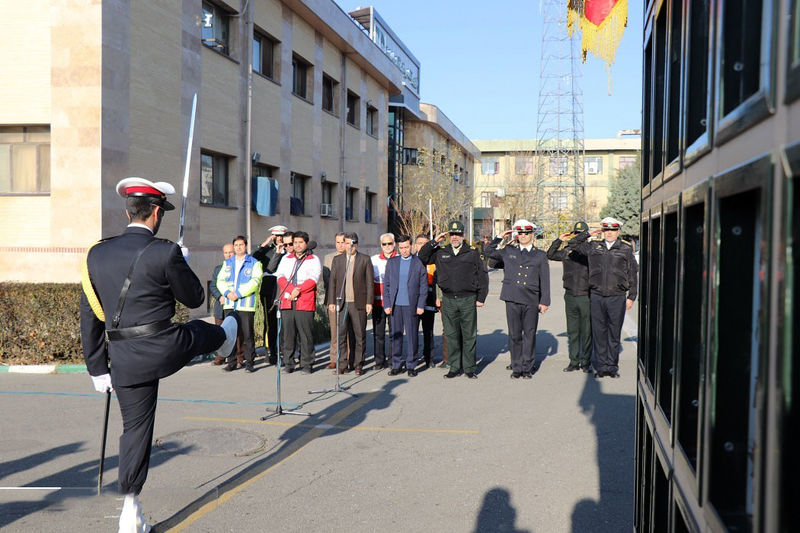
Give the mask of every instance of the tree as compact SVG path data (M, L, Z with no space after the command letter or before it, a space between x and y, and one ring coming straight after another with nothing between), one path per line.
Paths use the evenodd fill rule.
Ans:
M611 180L607 205L600 210L600 217L613 217L623 223L621 234L638 238L639 232L639 222L641 206L641 189L640 185L641 171L641 162L639 156L633 165L617 171L617 175Z

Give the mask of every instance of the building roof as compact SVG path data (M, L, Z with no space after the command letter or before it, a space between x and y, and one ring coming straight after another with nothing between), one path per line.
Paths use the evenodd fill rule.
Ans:
M466 152L476 159L480 158L481 151L437 106L425 103L420 103L420 110L421 120L409 119L409 120L429 123L441 133L451 139L456 143Z

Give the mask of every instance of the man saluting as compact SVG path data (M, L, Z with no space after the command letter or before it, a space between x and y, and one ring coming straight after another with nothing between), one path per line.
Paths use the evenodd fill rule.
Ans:
M123 422L123 429L119 449L119 486L125 497L119 523L119 532L145 532L151 530L143 518L138 498L148 473L159 379L175 373L197 355L215 352L217 356L228 357L236 342L238 316L229 316L219 327L196 319L184 324L172 323L176 300L191 308L199 307L204 302L204 290L199 280L186 263L186 251L171 241L155 238L166 210L175 209L165 196L175 192L172 184L127 177L118 183L116 192L126 200L126 211L130 223L121 236L101 241L91 247L87 255L80 309L82 346L87 369L98 392L116 391Z

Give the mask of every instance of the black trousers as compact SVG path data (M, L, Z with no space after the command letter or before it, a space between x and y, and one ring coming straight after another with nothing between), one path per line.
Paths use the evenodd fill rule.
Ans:
M420 321L422 326L423 340L423 357L425 362L429 364L432 360L433 340L433 332L435 315L436 315L435 311L429 310L425 310L421 316Z
M523 304L506 301L506 311L509 334L509 346L511 358L512 372L528 373L532 372L535 361L535 342L539 316L538 299L535 304Z
M296 341L299 337L300 352L300 367L306 369L312 369L315 356L313 338L313 327L314 311L282 310L283 341L285 344L283 351L284 356L283 363L286 367L291 369L295 366L293 357Z
M344 370L349 366L359 369L363 367L366 351L366 333L367 315L365 309L357 309L352 302L345 305L345 308L338 313L338 322L337 326L338 342L338 348L340 356L338 369ZM352 331L353 337L351 343L350 335ZM348 345L350 345L350 351L348 351ZM352 352L352 360L349 359Z
M419 318L416 312L416 307L412 306L403 306L395 305L392 309L391 319L392 343L392 368L399 369L404 362L407 369L412 371L416 366L416 361L418 346L418 340ZM406 355L404 358L402 351L404 334L406 337Z
M386 336L387 316L382 306L375 304L372 311L373 337L374 353L375 365L381 365L387 362L386 352L385 348L386 342Z
M602 296L595 294L591 294L590 299L592 334L595 356L594 369L599 372L614 372L618 371L621 331L626 309L626 295Z
M252 367L254 363L255 352L254 339L254 322L255 312L237 311L240 318L238 325L238 330L237 334L242 343L242 350L245 363L248 368ZM229 368L236 368L237 358L235 353L228 357L227 364ZM230 309L224 312L225 317L231 315L234 311Z

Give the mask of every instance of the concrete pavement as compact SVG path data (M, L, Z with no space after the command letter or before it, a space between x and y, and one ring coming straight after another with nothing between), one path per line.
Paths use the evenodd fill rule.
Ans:
M555 532L624 531L632 530L635 384L635 308L629 312L620 362L621 379L597 379L581 373L562 373L568 362L560 263L551 263L553 306L540 320L536 353L541 365L533 380L509 380L504 304L498 300L502 271L491 273L491 293L479 316L480 379L441 379L446 369L429 369L412 378L371 371L360 377L348 374L343 381L357 397L341 394L308 395L307 391L333 385L336 378L327 370L282 376L284 407L299 405L310 417L285 415L263 422L258 419L276 404L276 371L261 364L255 375L239 371L228 374L207 363L191 366L161 382L151 469L141 499L145 514L156 531L517 531ZM97 467L104 398L93 392L87 374L31 375L0 373L0 529L11 531L115 531L122 497L116 492L118 438L122 427L116 402L112 402L103 496L96 496ZM318 369L323 365L328 352L318 354Z

